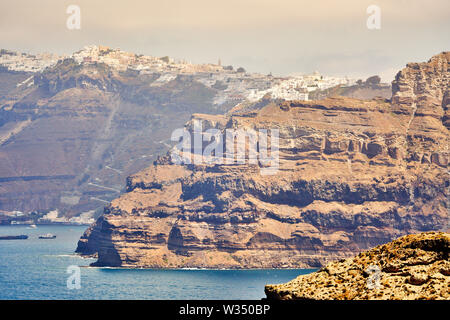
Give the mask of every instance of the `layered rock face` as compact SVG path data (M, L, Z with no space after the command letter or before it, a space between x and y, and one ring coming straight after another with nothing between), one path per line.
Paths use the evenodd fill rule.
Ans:
M426 63L409 65L394 80L392 104L389 100L377 99L368 101L339 97L315 101L275 101L265 98L251 106L237 107L228 115L195 115L185 128L193 132L196 123L201 122L204 130L215 128L222 133L228 130L279 131L279 164L271 174L264 174L262 162L255 164L247 159L244 163L209 164L196 162L184 165L171 163L170 155L158 159L154 165L128 178L126 193L106 207L103 215L85 233L79 241L77 252L89 255L98 254L96 265L107 266L172 268L183 267L225 268L319 267L332 260L349 257L358 252L392 240L401 235L423 231L448 229L448 130L446 122L449 53L442 53ZM194 145L189 156L193 161L200 155ZM236 146L248 151L249 144L240 145L235 141Z
M450 299L450 262L449 258L450 248L450 233L436 233L432 232L405 236L389 243L372 249L347 260L331 263L318 271L308 275L303 275L285 284L273 285L266 285L265 290L268 299L289 300L297 299L308 300L376 300L385 300Z
M439 165L446 165L449 159L443 155L448 153L448 130L450 127L450 112L449 108L450 100L450 85L449 62L450 52L445 52L431 58L428 63L411 63L397 74L392 86L393 93L392 100L392 112L409 119L406 127L407 131L408 149L409 160L414 160L424 162L433 162Z
M211 64L194 64L174 61L168 57L159 58L140 55L102 46L88 46L68 57L51 55L30 55L0 50L0 211L38 211L42 213L58 208L60 214L69 217L83 213L100 215L104 205L119 195L123 190L123 183L128 176L147 167L160 155L166 153L171 147L169 138L172 131L184 125L194 113L222 114L247 98L256 99L263 92L275 92L279 95L290 95L297 90L280 89L279 84L295 79L297 84L306 85L303 80L235 71L232 66L223 67ZM363 87L363 96L379 95L379 86ZM329 79L318 83L326 87L334 83ZM336 93L317 89L317 94L323 95ZM354 90L347 88L340 95L352 94Z

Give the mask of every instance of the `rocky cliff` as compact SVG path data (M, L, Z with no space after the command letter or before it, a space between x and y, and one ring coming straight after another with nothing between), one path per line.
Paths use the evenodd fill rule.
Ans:
M109 204L100 218L87 230L78 243L77 253L99 256L95 265L133 267L277 268L290 267L319 267L329 261L352 256L357 252L388 242L404 234L448 229L448 102L450 53L444 51L426 63L410 64L398 74L393 84L392 100L376 99L370 101L339 97L313 101L275 101L266 97L253 105L235 109L228 115L195 115L185 127L192 132L195 121L201 121L204 130L214 128L223 133L227 129L257 130L274 129L279 130L279 166L273 175L262 174L261 163L201 164L172 164L169 156L160 158L154 165L128 178L126 193ZM192 147L190 156L194 159L198 152Z
M276 87L278 96L298 92L280 84L294 80L306 86L300 78L291 79L241 72L230 66L224 67L213 64L191 64L184 61L176 62L168 57L159 58L126 52L102 46L88 46L69 56L43 55L28 55L0 49L0 211L38 211L42 213L57 208L61 214L68 217L97 209L100 215L104 205L121 194L126 177L149 166L157 156L165 153L171 148L170 135L173 130L183 126L194 113L222 114L251 96L253 100ZM324 79L321 84L326 87L332 84L336 79ZM369 88L369 95L378 94L377 88Z
M290 300L294 299L311 300L360 300L377 299L381 300L402 299L406 300L427 299L450 299L450 262L449 258L450 248L450 233L435 233L431 232L414 235L409 235L359 254L352 258L331 263L318 271L308 275L303 275L285 284L273 285L268 285L264 288L268 299Z

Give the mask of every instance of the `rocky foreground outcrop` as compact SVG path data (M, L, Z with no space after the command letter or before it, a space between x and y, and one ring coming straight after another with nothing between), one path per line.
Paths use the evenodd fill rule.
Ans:
M314 273L300 276L288 283L276 285L266 285L265 290L267 298L284 300L301 299L325 300L340 299L365 299L405 299L409 300L418 299L450 299L450 262L449 258L450 246L450 234L433 232L405 236L391 242L361 253L354 257L341 261L334 262Z
M262 174L263 165L246 162L242 164L172 164L169 156L160 158L153 166L128 178L126 193L106 207L103 215L87 230L78 243L77 253L99 256L95 265L106 266L170 268L189 267L218 268L254 268L317 267L337 259L352 257L356 253L390 241L405 234L448 229L448 155L449 51L433 57L428 63L411 64L399 72L393 84L392 101L386 99L362 100L340 97L314 101L275 101L266 97L255 104L233 109L229 115L195 115L186 128L192 132L195 120L201 121L204 130L215 129L222 133L232 129L251 130L279 130L279 167L273 175ZM193 148L189 157L200 156Z

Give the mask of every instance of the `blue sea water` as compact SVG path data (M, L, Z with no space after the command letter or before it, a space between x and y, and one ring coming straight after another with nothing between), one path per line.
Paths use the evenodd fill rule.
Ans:
M0 299L164 299L260 299L264 297L264 285L287 282L300 274L305 274L315 271L311 269L281 270L272 269L256 270L175 270L99 268L87 267L95 260L82 258L74 254L78 239L87 227L83 226L40 226L36 229L30 229L25 226L0 226L0 236L26 234L30 237L26 240L0 240ZM81 266L81 289L67 289L67 280L69 276L66 269L72 265ZM49 240L38 239L39 234L51 233L57 235L57 239Z

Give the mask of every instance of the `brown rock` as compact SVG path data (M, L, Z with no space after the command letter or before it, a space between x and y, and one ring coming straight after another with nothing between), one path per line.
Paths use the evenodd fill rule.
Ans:
M276 285L266 285L265 290L267 298L287 300L294 299L328 300L335 299L353 299L357 300L386 299L442 299L446 300L450 299L450 276L437 273L441 267L448 268L450 264L448 256L450 249L450 234L431 232L405 236L386 244L361 253L354 257L342 261L329 263L325 268L308 275L302 275L287 283ZM385 265L378 274L378 286L370 286L371 280L376 282L377 277L370 278L375 274L369 269L375 270L379 266Z
M422 285L424 284L430 279L428 275L424 274L417 273L411 275L408 280L408 283L415 285Z
M98 254L98 265L118 265L129 267L194 267L217 268L318 267L332 260L350 257L356 253L390 241L401 235L421 231L442 230L448 221L446 186L448 179L447 167L422 160L424 154L444 154L449 131L435 116L412 116L411 110L400 104L405 97L429 111L442 106L430 100L418 101L417 92L423 85L414 83L434 83L433 69L437 78L435 85L423 89L441 99L442 84L448 74L442 70L442 64L448 60L448 52L431 59L430 64L415 64L402 70L395 83L393 104L383 100L362 100L338 97L315 101L301 101L265 102L261 107L224 116L196 115L195 119L204 121L206 127L221 130L251 128L255 130L277 128L279 132L279 168L275 175L261 175L261 166L252 164L225 164L175 165L170 163L170 156L160 158L155 165L128 178L127 193L112 201L101 218L80 238L77 252L84 254ZM417 74L417 68L424 71L426 80ZM193 128L192 121L186 125L187 130ZM396 112L402 108L410 113Z

